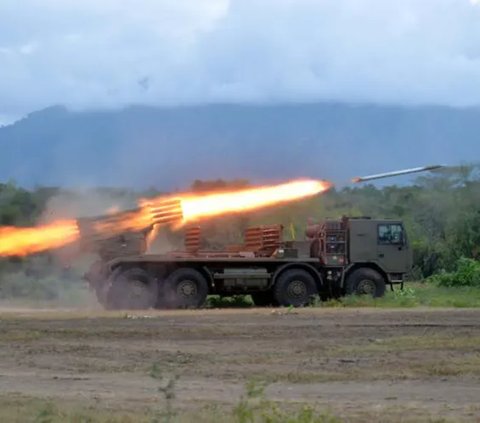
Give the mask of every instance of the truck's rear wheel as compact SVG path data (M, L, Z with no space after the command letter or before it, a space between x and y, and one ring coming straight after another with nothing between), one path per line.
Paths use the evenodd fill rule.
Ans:
M273 294L275 301L281 306L288 306L301 307L309 304L312 300L313 296L317 294L317 289L314 279L307 271L300 269L291 269L284 272L279 276L275 284Z
M253 293L251 294L252 300L255 306L260 307L264 307L274 305L275 302L272 291L261 291L263 292L259 292Z
M194 269L186 268L180 268L171 273L165 280L162 289L159 303L160 307L171 308L200 308L204 303L208 293L208 285L206 280L201 273Z
M158 284L155 279L150 276L146 271L140 268L132 268L120 272L114 276L111 282L111 286L107 294L107 307L111 309L146 309L153 308L156 304L158 296Z
M386 283L385 280L380 273L373 269L367 268L361 268L356 270L350 275L348 277L346 283L346 291L347 295L369 295L376 298L384 296L386 287Z

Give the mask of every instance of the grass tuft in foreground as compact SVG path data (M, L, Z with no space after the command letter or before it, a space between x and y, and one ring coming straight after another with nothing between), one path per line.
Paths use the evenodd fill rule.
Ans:
M403 290L398 289L392 292L390 291L382 298L373 298L366 296L350 296L334 300L327 301L323 306L332 307L381 307L385 308L394 307L417 307L421 306L434 307L480 308L480 288L476 287L440 287L431 283L407 283Z
M428 307L463 308L480 308L480 287L470 286L462 286L454 287L440 286L431 282L412 282L406 284L404 289L396 288L393 292L388 289L386 295L382 298L373 298L369 296L348 296L323 302L317 301L312 305L315 307L367 307L390 308ZM237 295L232 297L226 297L212 296L208 298L207 308L247 308L255 306L248 295Z
M215 404L193 413L185 410L181 411L173 409L173 405L168 401L165 409L159 408L138 410L134 412L124 412L120 410L113 410L103 409L93 406L79 408L63 403L46 402L38 399L21 397L9 400L0 398L0 417L1 421L17 422L30 421L37 423L57 423L64 422L87 423L131 423L135 422L154 423L166 422L197 423L275 423L342 423L341 419L326 411L318 411L308 406L293 405L287 409L281 407L275 402L267 400L264 393L265 385L250 381L246 386L245 393L235 406L229 408L219 407Z

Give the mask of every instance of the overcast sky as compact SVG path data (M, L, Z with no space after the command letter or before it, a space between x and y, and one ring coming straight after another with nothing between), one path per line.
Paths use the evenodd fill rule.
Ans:
M0 0L0 123L6 123L29 112L55 104L64 104L73 109L116 107L132 104L168 105L214 102L275 102L331 100L404 104L480 105L480 4L473 0L23 0Z

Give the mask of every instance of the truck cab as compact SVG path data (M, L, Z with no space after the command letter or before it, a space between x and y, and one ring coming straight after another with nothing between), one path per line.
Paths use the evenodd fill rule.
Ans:
M375 263L388 274L390 279L395 281L404 279L402 275L407 273L411 268L412 264L412 252L409 245L405 229L401 221L384 219L380 220L366 219L350 219L349 247L349 258L350 262L359 263L363 261L367 261Z
M350 218L344 217L340 219L328 219L318 224L309 224L306 231L307 237L312 243L312 256L318 256L325 267L336 288L346 292L351 291L348 286L349 276L358 268L368 268L382 276L388 284L403 284L407 273L411 270L413 259L405 228L401 221L392 219L373 219L368 217Z

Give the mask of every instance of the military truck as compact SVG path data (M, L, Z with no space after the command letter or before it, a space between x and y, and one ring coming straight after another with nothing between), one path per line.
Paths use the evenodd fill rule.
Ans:
M304 241L284 241L282 225L271 225L251 227L245 231L243 244L229 246L220 251L212 251L202 247L202 232L200 226L185 229L185 246L182 250L161 254L146 254L146 239L148 231L126 234L107 240L96 247L101 259L92 266L86 277L101 303L108 309L188 308L202 307L208 295L230 296L240 294L249 294L257 306L271 305L301 307L307 305L317 296L323 299L353 294L380 297L385 294L386 288L399 284L403 287L405 276L412 266L412 256L404 226L401 221L388 219L354 218L344 217L340 219L329 219L317 223L310 221L307 226Z

